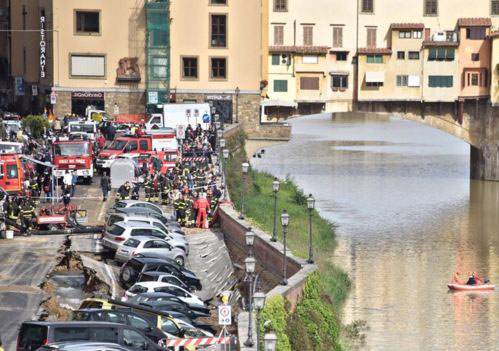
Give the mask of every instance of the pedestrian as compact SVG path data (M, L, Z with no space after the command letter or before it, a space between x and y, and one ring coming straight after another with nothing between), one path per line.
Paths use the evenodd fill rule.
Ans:
M71 190L71 197L74 197L77 183L78 177L74 171L72 171L72 175Z
M99 134L96 140L99 150L100 150L104 149L106 141L104 136L100 133Z
M63 190L68 189L68 190L71 188L72 184L72 176L69 171L66 171L63 177L62 188Z
M107 132L108 134L108 140L113 141L116 133L116 129L113 124L109 124Z
M71 200L70 192L70 188L68 187L64 190L63 199L63 203L65 206L69 205L69 204Z
M105 171L101 179L101 188L103 196L103 201L107 201L108 193L110 189L110 180L106 172Z

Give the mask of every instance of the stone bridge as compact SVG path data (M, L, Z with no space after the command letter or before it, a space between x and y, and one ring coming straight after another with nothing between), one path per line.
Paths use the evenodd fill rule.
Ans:
M388 114L398 116L402 118L426 124L457 137L470 145L470 176L474 179L499 181L499 107L492 107L486 99L472 99L470 100L457 101L453 103L443 103L397 102L390 101L376 102L358 102L356 114Z

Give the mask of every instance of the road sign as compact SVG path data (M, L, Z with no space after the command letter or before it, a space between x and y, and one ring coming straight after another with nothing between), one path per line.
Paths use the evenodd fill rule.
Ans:
M177 125L176 130L176 135L177 139L185 139L185 126L183 125Z
M231 313L231 306L229 305L222 305L218 307L219 323L219 325L230 325L232 324Z
M203 117L203 123L210 123L210 116L208 114L204 114Z
M148 91L148 96L149 104L158 104L158 92L156 91L150 91L149 93Z
M50 101L52 105L55 105L57 101L57 96L55 92L51 92L50 97Z

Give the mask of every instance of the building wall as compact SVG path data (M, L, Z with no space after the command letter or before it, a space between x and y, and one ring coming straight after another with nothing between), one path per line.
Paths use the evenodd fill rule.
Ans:
M459 69L457 52L457 48L455 48L455 57L454 61L428 61L429 52L429 48L424 48L422 52L423 60L423 71L424 73L422 87L422 96L424 101L433 102L439 101L450 102L457 100L459 93ZM454 78L453 87L449 88L433 88L429 87L429 76L453 76Z
M490 99L492 104L495 105L499 103L499 68L498 70L499 64L499 37L493 37L491 41L491 66L490 70L491 72L491 95Z
M294 78L293 61L295 59L293 55L288 56L290 60L289 63L282 63L282 58L280 54L273 54L279 56L279 65L272 64L272 54L268 56L269 78L268 82L267 95L272 99L280 100L293 101L296 99L296 93L297 89L296 84L296 79ZM287 92L276 92L274 89L274 84L275 80L287 80Z
M383 63L367 63L367 55L359 55L359 87L358 100L386 100L385 96L386 96L388 90L385 86L387 79L387 68L391 59L391 55L382 55L383 59ZM366 72L385 72L385 82L383 86L379 87L368 87L366 84Z

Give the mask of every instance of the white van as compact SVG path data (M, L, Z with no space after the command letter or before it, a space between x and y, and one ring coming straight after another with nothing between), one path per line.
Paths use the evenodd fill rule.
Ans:
M201 103L197 104L171 104L157 105L162 106L163 112L162 114L153 114L147 123L145 124L146 130L165 128L175 128L179 125L182 125L186 127L190 124L194 129L199 123L204 130L209 129L212 120L211 117L211 106L207 103Z

